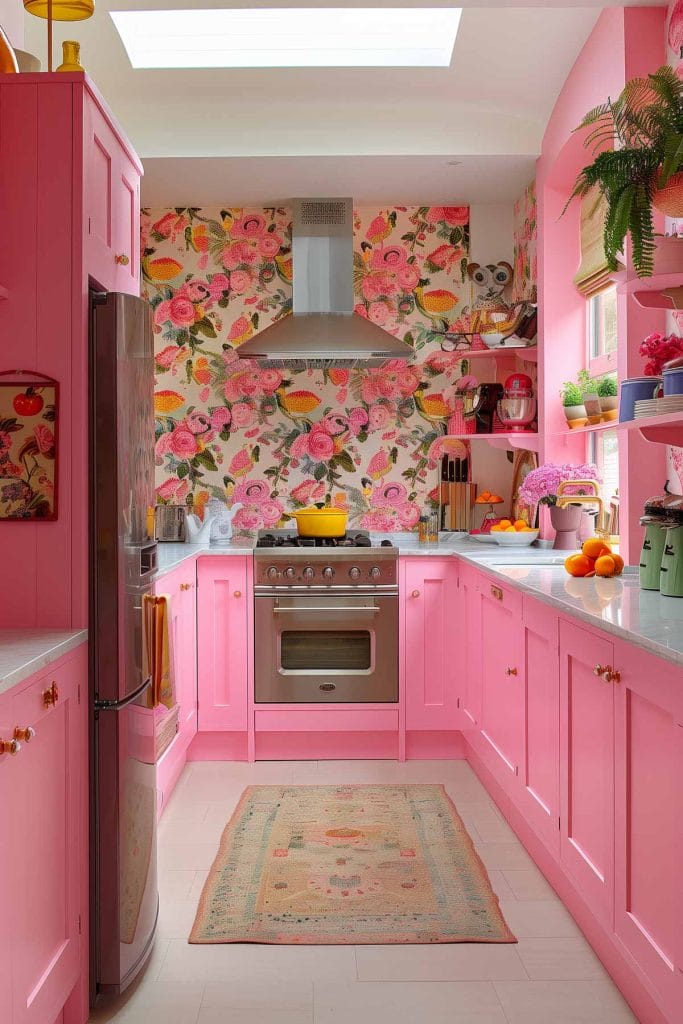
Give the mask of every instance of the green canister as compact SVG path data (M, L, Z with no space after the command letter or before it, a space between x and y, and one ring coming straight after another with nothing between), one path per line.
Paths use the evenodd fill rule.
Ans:
M678 520L668 526L665 532L665 542L661 565L660 578L660 591L663 596L683 597L683 524Z
M639 522L645 526L645 534L641 551L639 567L640 587L644 589L656 591L660 589L660 571L665 544L666 534L665 522L661 516L644 516Z

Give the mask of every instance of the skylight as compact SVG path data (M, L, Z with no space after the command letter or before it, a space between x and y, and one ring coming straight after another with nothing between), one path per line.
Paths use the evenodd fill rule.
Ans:
M449 67L461 15L460 8L280 8L276 9L233 9L112 11L111 15L134 68L265 68L306 67Z

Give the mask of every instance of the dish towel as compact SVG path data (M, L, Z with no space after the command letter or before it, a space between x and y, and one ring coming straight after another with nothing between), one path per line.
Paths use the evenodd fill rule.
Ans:
M170 597L166 595L145 595L143 605L143 617L146 658L148 670L152 678L151 697L151 706L156 707L161 704L170 709L175 705L175 699L170 632L169 625Z

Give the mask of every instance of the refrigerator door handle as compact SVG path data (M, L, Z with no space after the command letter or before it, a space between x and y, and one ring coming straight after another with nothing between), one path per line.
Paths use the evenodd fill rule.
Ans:
M150 686L152 679L150 674L142 685L125 699L120 701L96 701L94 705L95 711L106 710L119 710L124 708L137 700L142 693Z

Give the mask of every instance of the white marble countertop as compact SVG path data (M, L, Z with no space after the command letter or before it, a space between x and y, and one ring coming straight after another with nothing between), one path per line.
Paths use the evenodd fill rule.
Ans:
M16 629L0 630L0 695L28 677L36 673L81 644L87 642L88 630Z

